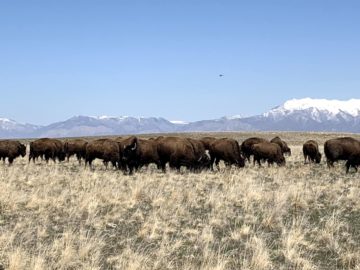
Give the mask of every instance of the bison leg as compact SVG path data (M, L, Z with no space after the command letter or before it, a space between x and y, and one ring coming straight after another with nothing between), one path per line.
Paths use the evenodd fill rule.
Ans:
M260 159L261 161L260 157L258 157L254 156L254 167L257 161L258 164L260 168L261 166L261 164Z
M328 159L327 162L328 169L329 168L334 167L334 161Z
M216 167L219 172L220 170L220 165L219 167L220 159L216 159L215 162Z
M12 157L8 157L9 166L12 165L14 158Z
M349 168L350 170L351 165L349 161L347 161L346 164L346 174L350 173L349 172Z
M76 154L77 159L79 163L80 166L81 164L81 155L80 154Z

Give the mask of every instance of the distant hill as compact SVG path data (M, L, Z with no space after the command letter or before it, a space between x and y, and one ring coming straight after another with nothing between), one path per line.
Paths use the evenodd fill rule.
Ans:
M65 137L88 136L133 134L178 132L223 131L321 131L344 132L360 132L360 99L353 99L346 101L303 98L305 99L292 99L260 115L245 117L238 116L192 122L176 121L170 121L163 118L159 118L151 117L147 118L125 117L127 116L118 117L100 116L102 117L80 116L76 116L64 121L55 123L45 126L40 126L29 124L22 124L6 118L0 118L0 138L50 137Z

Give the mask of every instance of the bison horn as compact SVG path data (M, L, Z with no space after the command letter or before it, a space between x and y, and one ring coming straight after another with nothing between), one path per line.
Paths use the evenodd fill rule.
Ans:
M133 147L131 149L132 151L136 150L137 146L137 143L135 142Z

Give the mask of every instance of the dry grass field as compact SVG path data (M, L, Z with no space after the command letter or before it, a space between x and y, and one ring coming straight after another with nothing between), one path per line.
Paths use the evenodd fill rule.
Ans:
M206 172L195 174L184 171L162 173L153 167L131 176L125 176L121 172L111 169L106 170L101 162L96 162L94 171L78 165L75 159L61 164L28 163L26 158L18 158L11 167L0 163L0 265L5 269L216 269L360 269L360 181L358 173L345 174L343 162L330 171L326 166L324 159L320 165L303 165L302 143L309 139L316 139L322 144L327 139L337 137L341 134L301 133L280 133L281 137L288 142L294 155L287 158L287 165L283 168L264 166L260 168L247 163L245 168L226 170L223 165L220 172ZM218 133L217 137L231 137L240 140L254 135L271 138L279 134L271 133ZM205 134L191 134L195 137Z

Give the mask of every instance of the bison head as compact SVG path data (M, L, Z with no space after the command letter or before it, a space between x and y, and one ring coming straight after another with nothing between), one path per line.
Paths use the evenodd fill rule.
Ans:
M242 168L245 167L245 159L242 154L240 154L239 159L238 158L237 163L238 167Z
M136 137L134 137L128 144L124 145L123 154L123 158L124 160L128 160L132 159L136 156L138 147L138 141Z
M208 150L206 150L204 154L198 159L197 163L198 163L196 167L200 170L206 169L210 169L211 165L211 158Z
M315 159L316 163L318 163L318 165L321 161L322 156L321 153L317 153Z
M286 144L283 150L283 153L286 155L291 156L291 150Z

